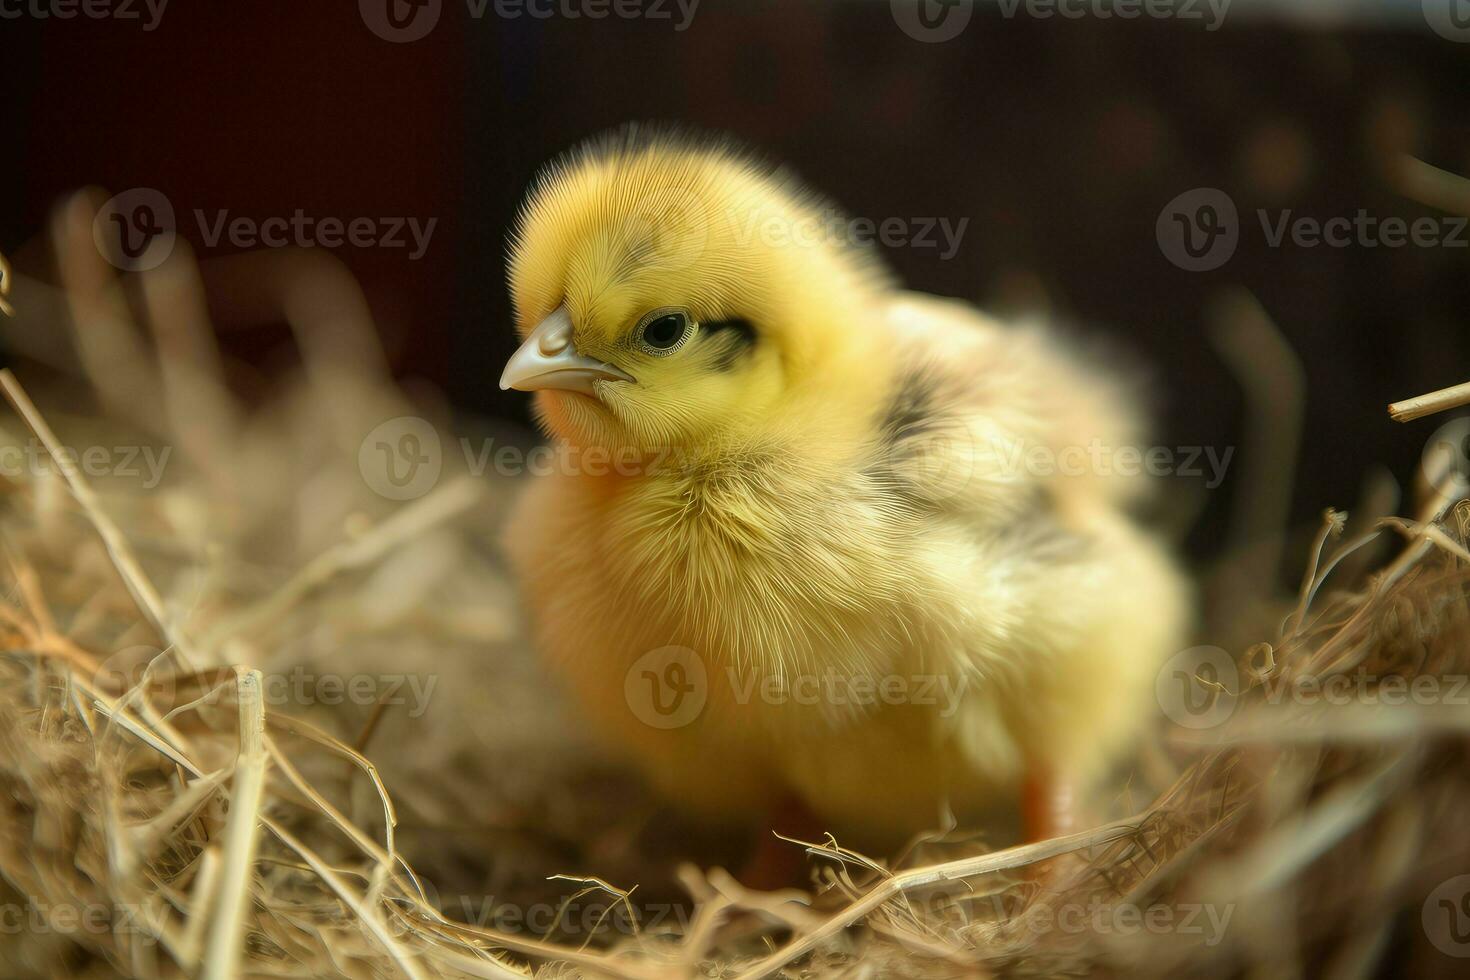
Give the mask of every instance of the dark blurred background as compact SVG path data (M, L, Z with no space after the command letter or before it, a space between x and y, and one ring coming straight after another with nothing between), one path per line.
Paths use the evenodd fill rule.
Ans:
M1470 0L1334 3L1236 0L1214 24L1220 1L1176 0L1177 18L1041 17L997 3L925 8L928 15L971 16L955 38L929 42L905 32L903 2L746 2L645 0L642 17L590 17L598 0L556 0L550 18L465 0L169 4L158 17L140 0L116 0L108 17L58 16L69 0L0 0L3 87L0 246L24 272L46 278L48 257L37 242L58 199L81 185L161 190L203 263L240 249L206 242L193 215L353 217L435 219L428 249L342 246L333 250L361 280L398 373L436 383L463 412L526 420L527 399L495 384L513 342L505 283L505 237L527 183L544 161L586 136L631 119L670 120L730 132L793 169L856 216L969 219L956 254L909 246L884 251L910 287L965 298L1002 313L1042 312L1133 349L1158 377L1161 444L1240 446L1248 408L1240 384L1210 339L1219 299L1242 287L1253 294L1303 362L1306 430L1291 513L1305 527L1328 505L1353 506L1372 465L1409 477L1435 421L1404 428L1386 419L1384 403L1470 378L1470 232L1455 246L1271 246L1254 213L1418 219L1447 213L1405 195L1404 154L1457 174L1470 174ZM1171 262L1155 233L1162 209L1178 195L1200 186L1223 189L1240 210L1239 248L1220 268L1188 272ZM1239 485L1233 477L1204 494L1189 546L1200 557L1219 547ZM226 335L230 351L265 366L289 347L285 328L256 325ZM227 331L238 318L228 294L210 293L211 316Z

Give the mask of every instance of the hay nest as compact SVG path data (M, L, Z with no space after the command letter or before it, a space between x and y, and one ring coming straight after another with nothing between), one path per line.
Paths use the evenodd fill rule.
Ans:
M438 416L391 385L354 286L329 262L289 255L237 259L298 330L303 366L246 410L228 394L189 256L175 254L130 297L91 249L89 199L79 197L57 219L58 293L31 283L14 295L24 337L73 325L79 363L46 373L47 404L92 404L76 416L36 408L9 371L0 380L17 414L0 425L0 442L39 462L6 471L0 515L0 649L0 971L7 975L698 976L1223 975L1259 969L1355 977L1384 966L1446 975L1470 949L1463 913L1470 894L1470 741L1470 555L1464 548L1470 510L1461 483L1432 480L1416 519L1390 519L1343 543L1341 514L1327 513L1300 595L1270 639L1238 651L1187 650L1159 682L1167 719L1137 781L1112 801L1122 818L1069 837L996 851L950 827L883 864L826 841L805 843L815 872L813 892L752 893L719 868L677 867L677 892L637 887L640 867L669 869L668 841L647 832L653 802L614 765L601 761L523 649L510 588L492 542L505 490L454 469L452 452L434 489L407 503L386 499L362 455L381 423ZM164 481L146 489L126 473L91 474L81 447L176 448ZM1365 547L1388 537L1404 546L1377 574L1337 587L1330 578ZM478 906L447 900L445 888L482 889ZM412 682L439 679L432 711ZM546 877L594 868L604 877Z

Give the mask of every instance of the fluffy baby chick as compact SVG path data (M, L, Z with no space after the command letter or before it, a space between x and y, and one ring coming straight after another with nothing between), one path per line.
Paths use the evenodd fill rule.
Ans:
M795 797L844 842L883 847L939 823L946 809L966 817L1024 797L1032 837L1065 830L1067 794L1091 784L1150 719L1155 673L1185 627L1185 583L1159 545L1127 516L1142 481L1110 475L1106 450L1138 444L1126 390L1041 330L1003 325L960 303L898 290L869 253L835 231L824 203L724 144L627 130L577 150L548 170L530 193L513 242L509 276L522 345L507 365L501 385L534 392L537 418L567 452L558 471L529 484L511 524L508 544L542 649L597 730L630 754L671 798L714 821L758 815ZM704 699L696 716L668 727L634 702L640 684L665 678L646 655L670 647L687 648L666 696Z

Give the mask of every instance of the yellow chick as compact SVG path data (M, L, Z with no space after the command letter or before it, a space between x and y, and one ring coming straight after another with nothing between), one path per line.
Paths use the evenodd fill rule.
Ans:
M535 392L535 414L561 449L559 466L529 484L509 527L508 546L543 654L565 680L593 727L627 754L675 801L714 822L756 818L795 799L845 842L882 847L939 824L946 809L966 819L1023 798L1029 835L1044 838L1067 828L1070 795L1091 786L1152 717L1155 674L1187 627L1187 587L1161 546L1126 515L1144 478L1115 475L1107 454L1139 443L1127 389L1040 329L1000 324L962 303L900 291L823 202L724 143L630 128L582 147L548 169L529 194L513 241L509 277L522 345L508 363L500 385Z

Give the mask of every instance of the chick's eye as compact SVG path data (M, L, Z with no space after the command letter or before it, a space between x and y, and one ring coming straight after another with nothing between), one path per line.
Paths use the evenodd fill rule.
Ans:
M670 312L658 315L648 320L642 327L638 338L641 345L651 352L663 354L671 352L679 346L690 332L690 322L688 316L681 312Z

